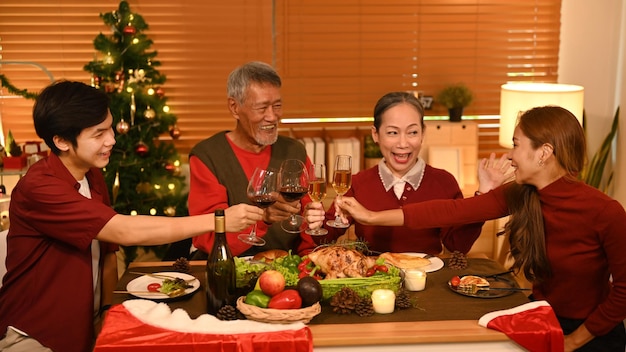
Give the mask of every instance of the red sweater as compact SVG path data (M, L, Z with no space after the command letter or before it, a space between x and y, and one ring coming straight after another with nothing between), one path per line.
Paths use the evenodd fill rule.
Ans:
M192 156L190 160L190 188L188 199L189 215L195 215L211 213L218 208L226 208L231 206L226 188L211 171L198 157ZM247 179L251 177L256 167L267 168L270 162L272 146L268 146L259 153L251 152L238 147L228 139L229 144L236 156ZM250 249L250 245L244 243L236 237L241 233L248 233L252 230L252 226L237 233L227 233L227 241L234 256L238 256ZM302 231L298 240L294 241L291 249L300 254L305 254L311 251L315 246L313 239ZM211 232L193 238L192 242L195 247L207 253L211 251L215 234ZM268 225L261 220L257 224L257 236L262 237L267 233ZM301 201L302 209L310 200L307 194ZM307 168L312 164L307 156L306 164ZM262 247L253 247L260 251L268 248ZM246 188L248 184L241 184L242 189ZM282 248L286 250L291 248Z
M366 241L370 250L385 252L421 252L435 255L441 253L443 244L450 251L456 250L467 253L481 233L483 222L478 220L475 224L461 226L421 229L417 231L406 226L393 227L377 226L368 226L355 223L355 234ZM377 165L353 176L352 185L346 196L354 197L367 208L376 211L401 208L409 204L422 202L434 199L459 199L464 197L454 177L446 171L426 165L423 178L418 188L414 189L408 182L400 199L397 198L392 188L386 192L380 178ZM329 231L328 239L332 240L344 233L346 229L337 229L326 226ZM334 205L332 205L325 216L329 219L334 219Z
M11 194L10 213L11 224L7 240L8 251L6 261L7 271L0 289L0 337L6 332L7 326L11 325L23 331L54 351L81 352L92 350L95 337L93 323L94 295L92 273L91 241L116 213L110 206L109 198L104 178L100 170L92 169L87 173L92 199L86 198L78 192L79 184L56 155L52 154L30 167L27 173L18 183ZM101 242L102 253L115 251L118 246Z
M540 285L534 285L533 294L536 299L548 301L558 316L573 319L585 319L585 326L595 336L604 335L626 318L626 242L626 213L620 203L594 188L578 181L572 181L562 178L539 191L545 226L547 254L554 276ZM509 214L504 196L503 186L484 195L463 200L426 202L407 205L403 209L406 226L413 228L425 228L437 226L446 226L498 218Z

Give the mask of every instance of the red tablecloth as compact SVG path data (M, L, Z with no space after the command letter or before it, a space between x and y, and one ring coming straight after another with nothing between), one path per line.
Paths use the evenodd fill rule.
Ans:
M115 305L108 313L103 328L96 341L95 352L124 351L131 351L169 352L173 351L182 352L210 351L231 352L271 352L309 352L313 350L313 345L311 332L308 326L298 330L289 330L274 332L253 333L225 335L194 333L184 333L165 329L145 324L134 316L122 305Z

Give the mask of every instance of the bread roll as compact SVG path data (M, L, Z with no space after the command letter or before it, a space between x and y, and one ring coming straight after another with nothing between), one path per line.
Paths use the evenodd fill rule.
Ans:
M269 263L273 261L274 259L287 256L289 252L279 249L273 249L261 252L260 252L254 255L253 260L259 261L263 261Z
M407 269L420 268L431 264L430 260L413 255L398 253L385 252L378 257L384 258L386 262L395 266L401 269Z

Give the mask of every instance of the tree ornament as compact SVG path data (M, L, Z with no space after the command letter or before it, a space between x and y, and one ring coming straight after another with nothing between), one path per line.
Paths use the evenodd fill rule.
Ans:
M116 125L116 128L117 132L121 134L127 134L130 128L129 124L123 119Z
M140 141L135 147L135 153L141 157L145 157L148 153L149 152L149 148L144 142Z
M115 63L115 61L113 57L110 52L109 53L108 51L103 60L104 64L109 65L111 65Z
M136 106L135 97L134 93L131 93L130 112L131 121L131 125L134 126L136 110Z
M119 82L123 80L123 75L124 75L123 71L116 71L114 76L115 82Z
M91 86L96 88L99 89L100 87L101 77L97 76L92 74L91 81Z
M145 194L149 194L152 190L152 184L148 182L141 182L137 184L136 188L136 192L141 194L141 193Z
M176 211L175 207L171 206L169 206L164 209L164 213L167 217L168 216L172 217L176 215Z
M176 168L176 167L173 163L167 162L164 167L166 171L173 174L175 172Z
M176 140L180 138L180 134L181 134L180 130L176 124L169 128L169 133L172 138L172 139Z
M136 28L130 24L127 24L123 29L123 33L126 35L134 35L136 32Z
M112 93L116 91L117 89L117 88L115 84L116 83L108 82L104 84L104 89L106 93Z
M165 93L164 94L164 90L160 87L159 86L156 90L156 94L159 98L163 98Z
M146 109L144 112L144 116L147 120L151 120L155 118L156 116L156 111L149 106L148 105Z
M115 175L114 184L113 182L112 191L112 198L113 203L115 203L119 192L120 184L119 175L119 171L117 171Z

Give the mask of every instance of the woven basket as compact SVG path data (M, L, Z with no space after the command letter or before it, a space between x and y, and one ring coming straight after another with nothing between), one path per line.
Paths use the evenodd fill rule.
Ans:
M237 307L241 313L245 315L247 319L261 322L270 323L286 324L290 323L299 322L307 323L315 316L321 312L321 306L318 302L309 307L298 309L278 309L262 308L247 304L244 302L245 296L241 296L237 301Z

